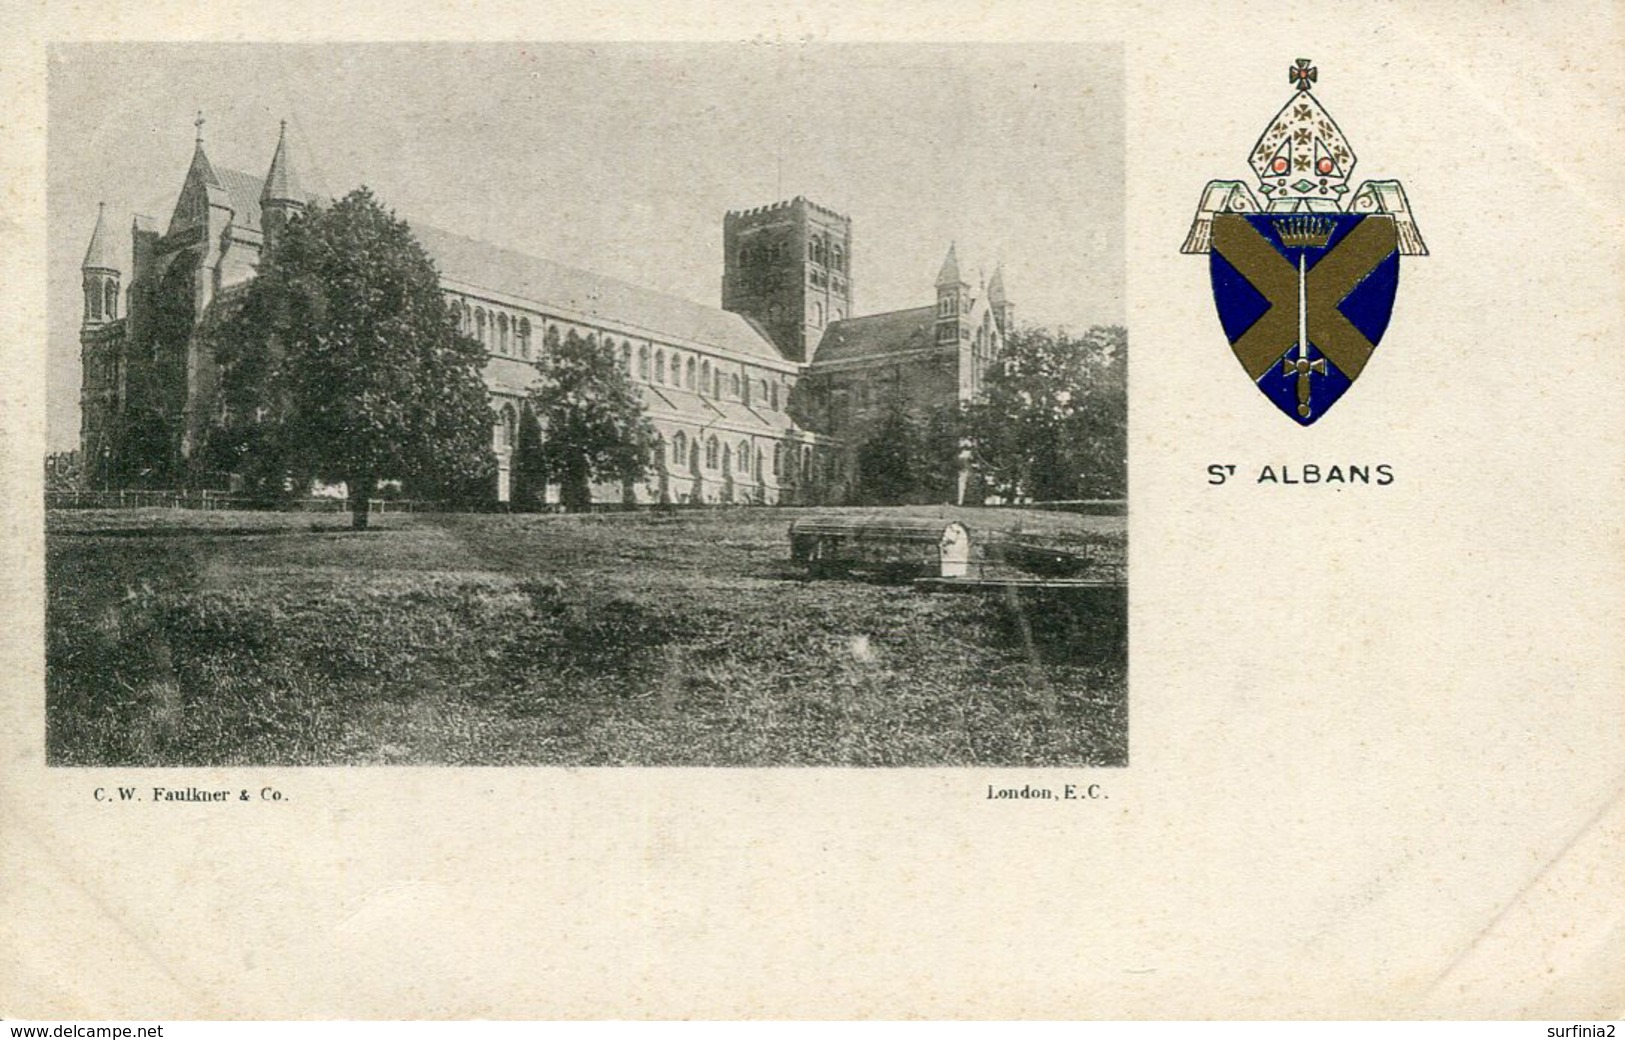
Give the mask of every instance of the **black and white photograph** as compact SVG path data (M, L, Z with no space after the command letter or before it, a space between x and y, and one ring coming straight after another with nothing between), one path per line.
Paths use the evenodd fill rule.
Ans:
M46 507L46 754L52 766L1125 766L1129 758L1123 48L1114 45L737 44L60 44L48 52L48 307Z

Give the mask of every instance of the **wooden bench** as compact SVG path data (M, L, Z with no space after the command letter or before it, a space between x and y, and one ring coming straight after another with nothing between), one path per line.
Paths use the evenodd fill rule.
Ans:
M810 574L827 574L859 570L930 575L937 577L965 577L970 570L971 538L966 526L956 521L919 517L838 515L800 519L790 524L791 560L806 567Z

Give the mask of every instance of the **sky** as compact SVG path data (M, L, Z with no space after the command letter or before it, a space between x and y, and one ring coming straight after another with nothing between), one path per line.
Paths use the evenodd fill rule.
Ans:
M1123 77L1121 49L1102 45L865 45L759 42L731 44L354 45L88 44L54 47L49 56L48 196L49 302L48 440L51 451L75 448L78 434L80 267L101 201L128 271L130 221L141 212L166 227L193 150L197 112L211 161L263 177L284 118L306 187L338 196L364 183L400 216L712 305L720 301L722 214L801 195L852 217L855 314L931 304L935 276L951 241L971 282L1002 261L1019 320L1074 329L1123 321Z

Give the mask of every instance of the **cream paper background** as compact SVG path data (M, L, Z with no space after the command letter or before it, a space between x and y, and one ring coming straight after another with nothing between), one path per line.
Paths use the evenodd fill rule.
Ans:
M1622 846L1622 517L1622 91L1619 13L1608 5L1355 4L1156 7L1014 4L582 7L363 5L83 5L62 13L6 0L1 278L5 508L0 1014L10 1017L1544 1017L1582 1020L1619 1014L1625 995ZM44 42L71 38L398 39L404 35L520 39L755 39L786 47L849 39L1123 39L1129 47L1129 323L1132 337L1131 764L1124 770L46 770L42 764L40 459L43 451ZM1177 253L1205 181L1246 175L1245 151L1289 91L1284 68L1298 55L1316 59L1322 99L1356 146L1359 178L1401 178L1432 255L1405 259L1395 318L1371 367L1326 421L1301 431L1247 388L1213 315L1204 259ZM1399 479L1384 487L1207 486L1206 465L1390 463ZM282 788L289 804L221 809L97 805L94 786L133 782ZM987 783L1100 782L1110 798L1080 805L988 802Z

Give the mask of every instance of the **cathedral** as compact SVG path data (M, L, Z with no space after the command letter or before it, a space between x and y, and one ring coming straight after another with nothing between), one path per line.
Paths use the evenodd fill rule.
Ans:
M862 501L862 445L886 415L919 417L974 396L1014 320L1000 269L984 285L970 285L950 244L928 304L916 308L858 316L851 276L851 220L802 197L725 215L721 307L711 307L465 237L408 219L409 227L438 267L443 292L463 331L485 347L484 378L491 397L498 504L512 498L513 456L537 357L572 334L611 351L640 392L659 439L661 457L642 487L594 487L594 501L637 501L843 504ZM218 405L216 364L195 333L213 304L253 277L260 256L290 220L322 201L304 186L285 123L263 178L216 165L205 152L200 122L191 162L168 226L136 215L128 254L123 255L101 209L83 262L81 453L93 488L224 486L230 475L200 473L192 461ZM964 492L963 478L956 490L932 492L936 500Z

